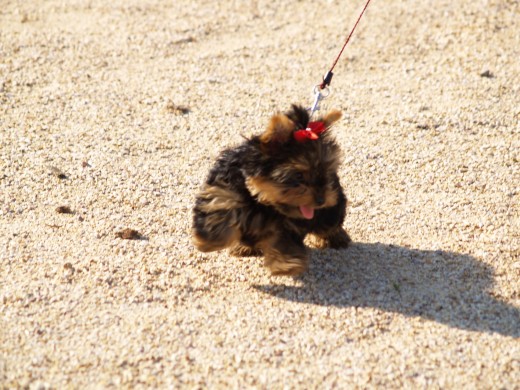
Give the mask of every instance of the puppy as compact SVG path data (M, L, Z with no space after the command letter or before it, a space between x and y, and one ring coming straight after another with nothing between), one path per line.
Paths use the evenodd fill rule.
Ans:
M193 212L193 237L195 246L201 251L207 252L230 248L232 254L240 256L263 255L267 266L273 275L299 275L308 268L309 255L303 239L308 235L312 235L317 247L344 248L352 241L342 226L345 217L347 200L340 184L337 172L340 162L340 149L328 130L342 115L338 110L331 111L311 123L307 110L294 104L289 112L273 116L264 132L247 140L236 148L227 149L220 154L196 200Z

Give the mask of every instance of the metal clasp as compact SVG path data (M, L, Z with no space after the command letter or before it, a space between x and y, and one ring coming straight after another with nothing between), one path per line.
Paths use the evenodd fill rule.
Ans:
M309 108L310 113L310 117L312 117L315 112L316 111L320 109L319 105L321 101L329 96L331 92L330 88L327 86L323 88L319 84L315 86L313 91L314 95L314 101L310 109Z

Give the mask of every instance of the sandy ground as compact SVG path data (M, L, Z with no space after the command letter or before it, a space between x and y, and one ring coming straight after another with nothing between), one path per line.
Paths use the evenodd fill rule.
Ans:
M520 2L511 0L467 1L374 1L336 69L332 94L323 106L343 109L345 116L334 132L346 155L339 174L351 204L345 225L356 243L346 251L313 251L310 271L302 278L270 277L260 258L236 259L225 253L199 254L190 242L191 205L218 151L262 130L271 114L295 102L310 105L312 89L330 65L364 3L355 1L153 1L2 1L0 8L0 388L225 388L520 388ZM139 240L124 240L115 234L125 228L137 229Z

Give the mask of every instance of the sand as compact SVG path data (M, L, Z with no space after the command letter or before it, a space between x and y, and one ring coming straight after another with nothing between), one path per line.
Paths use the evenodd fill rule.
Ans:
M270 115L295 103L310 105L312 88L327 71L364 4L352 1L98 1L4 1L0 11L0 388L413 388L519 389L520 383L520 2L511 0L461 2L441 1L373 1L335 70L331 93L321 108L340 108L346 115L333 131L345 154L339 175L350 202L345 226L356 243L346 251L313 251L310 269L302 278L271 277L259 257L236 259L224 251L204 255L195 250L190 240L191 210L195 195L219 151L263 130Z

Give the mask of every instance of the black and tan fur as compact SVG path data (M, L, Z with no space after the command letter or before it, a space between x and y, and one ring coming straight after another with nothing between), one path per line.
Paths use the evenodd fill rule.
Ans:
M193 213L193 231L194 243L199 250L206 252L230 248L233 254L241 256L264 254L265 264L274 275L296 275L306 271L308 264L308 254L303 240L310 233L319 247L345 248L351 240L342 226L345 217L347 201L340 184L337 172L340 161L340 150L328 130L321 134L317 140L298 142L292 137L295 130L307 128L310 114L302 107L294 106L290 112L273 116L264 134L253 137L237 147L223 151L208 175L205 185L197 197ZM341 117L340 111L331 111L317 121L323 121L327 129ZM304 210L313 210L304 216Z

